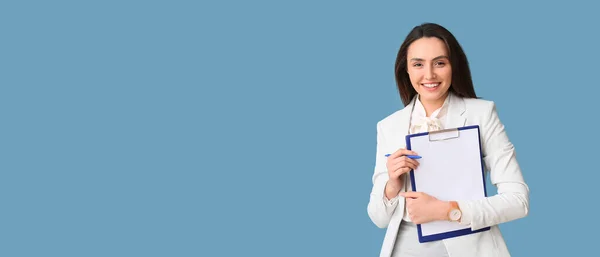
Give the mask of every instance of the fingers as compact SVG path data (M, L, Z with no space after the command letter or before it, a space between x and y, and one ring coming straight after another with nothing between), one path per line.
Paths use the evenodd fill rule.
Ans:
M403 197L408 198L418 198L422 196L424 194L421 192L402 192L399 194Z
M400 173L397 175L401 175L405 173L410 172L410 170L414 170L415 168L409 166L397 165L392 169L394 173Z
M405 157L401 157L389 162L390 163L390 168L395 171L400 169L403 168L408 168L410 169L404 172L408 172L411 169L416 169L419 165L418 161Z
M396 159L400 164L400 162L404 162L408 165L405 166L408 166L414 169L419 165L419 162L416 160L408 158L404 156L401 157Z
M390 179L396 179L402 175L408 172L417 168L419 164L418 160L411 159L403 155L418 155L416 152L409 150L401 148L389 156L387 160L387 166L389 173Z
M413 223L418 224L422 224L425 222L422 222L421 218L418 216L414 215L410 215L410 218Z
M406 202L407 204L406 206L409 217L412 222L416 224L420 224L422 223L421 216L419 216L415 214L416 208L417 207L413 205L417 200L413 198L406 198Z
M397 158L404 155L419 155L416 152L402 148L399 149L388 157L388 158L393 159Z
M397 169L393 171L393 173L395 177L400 177L401 175L406 173L410 171L411 169L412 168L405 167L401 167Z

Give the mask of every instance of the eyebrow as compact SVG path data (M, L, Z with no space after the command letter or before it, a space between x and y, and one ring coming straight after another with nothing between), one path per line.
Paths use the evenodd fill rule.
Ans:
M440 56L438 56L432 59L432 60L436 60L444 58L449 59L448 56L442 55ZM411 61L424 61L424 59L420 58L412 58Z

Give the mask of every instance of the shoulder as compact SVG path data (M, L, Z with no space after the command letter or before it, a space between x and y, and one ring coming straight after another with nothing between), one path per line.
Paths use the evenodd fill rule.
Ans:
M494 101L474 98L462 98L464 102L465 106L465 108L469 116L488 116L492 114L495 110L496 106Z
M491 100L478 99L470 98L464 98L465 108L465 113L466 119L472 121L469 123L478 124L483 127L501 125L501 121L497 110L497 106L495 102Z
M403 122L411 110L407 107L411 105L407 105L407 106L388 115L382 119L377 122L377 127L380 128L387 128L396 126Z

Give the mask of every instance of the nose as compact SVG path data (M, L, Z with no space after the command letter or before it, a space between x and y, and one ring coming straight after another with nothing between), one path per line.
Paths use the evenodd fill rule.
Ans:
M434 72L434 71L433 67L427 67L425 73L425 79L427 80L431 80L435 78L436 76Z

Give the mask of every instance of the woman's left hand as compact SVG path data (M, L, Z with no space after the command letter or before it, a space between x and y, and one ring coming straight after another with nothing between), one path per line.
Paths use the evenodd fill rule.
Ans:
M421 224L433 221L440 220L448 220L448 212L450 208L450 203L438 199L425 193L419 192L403 192L399 195L406 198L406 205L409 216L412 222L416 224Z

